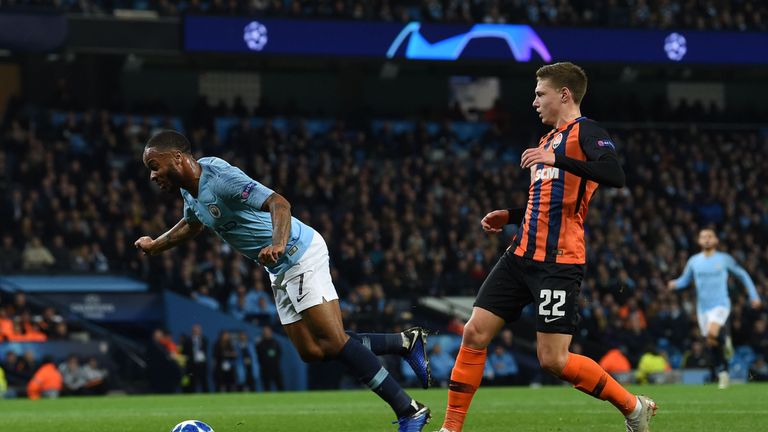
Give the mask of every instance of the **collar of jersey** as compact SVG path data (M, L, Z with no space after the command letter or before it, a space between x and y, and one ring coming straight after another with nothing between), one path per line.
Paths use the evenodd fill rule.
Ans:
M586 117L584 116L580 116L556 129L551 132L552 133L562 132L563 131L571 125L582 120L586 119Z

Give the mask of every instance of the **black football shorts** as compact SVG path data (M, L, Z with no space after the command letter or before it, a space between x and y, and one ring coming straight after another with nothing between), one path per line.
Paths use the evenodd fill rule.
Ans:
M517 256L508 250L500 258L482 285L473 305L487 310L509 322L517 321L524 307L531 303L535 303L537 318L537 331L547 333L574 334L579 321L578 306L578 298L585 268L584 264L564 264L540 262Z

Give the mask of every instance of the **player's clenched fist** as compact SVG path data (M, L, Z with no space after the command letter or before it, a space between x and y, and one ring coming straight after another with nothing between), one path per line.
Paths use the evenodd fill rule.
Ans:
M136 248L141 250L145 253L149 255L153 255L151 247L154 240L148 236L144 236L136 240L135 244L134 244Z
M526 169L536 164L541 163L546 165L553 166L555 162L555 155L553 152L547 151L542 148L531 148L524 151L521 157L521 167Z
M275 245L271 245L262 249L259 253L258 260L262 265L269 266L273 265L282 257L285 252L285 246Z
M486 215L481 221L481 225L484 231L490 233L497 233L501 232L504 225L508 223L509 219L509 210L494 210Z

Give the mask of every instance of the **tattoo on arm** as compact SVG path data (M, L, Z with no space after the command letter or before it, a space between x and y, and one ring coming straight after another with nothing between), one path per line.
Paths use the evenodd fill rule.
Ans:
M196 225L191 225L182 219L179 223L155 240L154 248L156 248L156 252L161 252L172 248L196 236L201 231L201 227Z
M269 206L273 227L273 245L286 245L289 239L291 224L291 218L290 205L286 199L280 196L270 200Z

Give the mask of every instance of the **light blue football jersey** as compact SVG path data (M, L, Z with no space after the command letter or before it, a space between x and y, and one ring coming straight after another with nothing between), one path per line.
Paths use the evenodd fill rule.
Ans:
M708 257L702 252L689 258L683 273L676 281L676 289L686 288L694 280L696 286L698 307L699 311L705 311L721 305L730 309L731 304L728 292L727 280L729 271L735 275L747 289L750 299L755 300L759 299L754 283L746 271L740 266L735 261L728 253L716 252Z
M184 210L184 219L192 223L201 223L215 232L221 238L239 252L255 261L263 248L272 244L272 222L270 213L261 210L263 204L274 191L252 179L238 168L219 158L213 157L206 157L198 160L202 170L199 182L197 199L187 191L181 188L181 193L185 203ZM291 221L291 231L284 256L274 265L266 268L270 273L281 274L297 263L309 246L315 234L313 229L292 216Z

